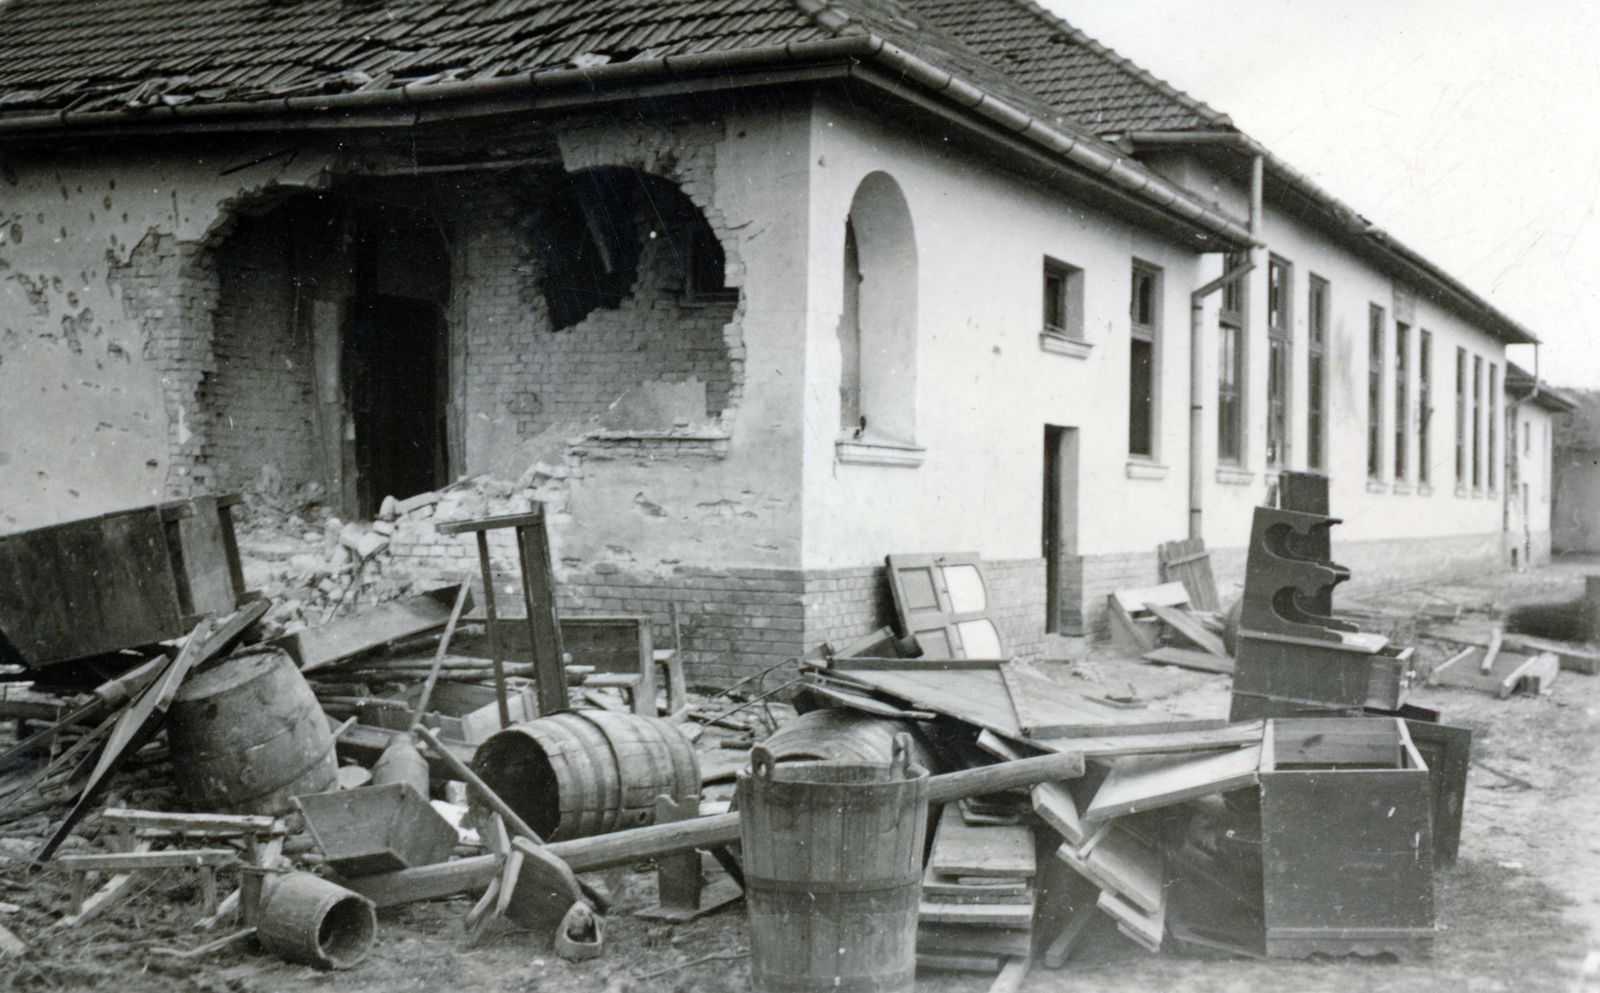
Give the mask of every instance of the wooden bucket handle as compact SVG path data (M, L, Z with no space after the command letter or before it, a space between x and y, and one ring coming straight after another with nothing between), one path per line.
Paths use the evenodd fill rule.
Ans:
M771 752L765 745L757 744L751 748L751 771L753 776L769 782L773 779L775 763Z

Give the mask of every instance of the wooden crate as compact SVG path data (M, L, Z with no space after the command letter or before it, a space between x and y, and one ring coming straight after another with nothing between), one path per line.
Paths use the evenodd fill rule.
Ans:
M301 796L295 799L317 844L333 867L349 878L443 862L451 855L458 838L456 830L414 788L400 782L379 786Z
M1266 947L1269 956L1298 958L1316 954L1429 954L1434 937L1432 804L1429 771L1401 718L1278 718L1268 721L1260 771Z
M207 613L228 614L247 598L230 510L238 497L201 497L131 509L0 537L0 660L40 667L182 637Z

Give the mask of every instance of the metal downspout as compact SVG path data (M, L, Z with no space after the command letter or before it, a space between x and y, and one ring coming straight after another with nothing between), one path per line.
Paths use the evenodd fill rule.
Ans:
M1204 299L1228 284L1249 274L1257 266L1257 252L1262 251L1264 156L1256 155L1252 160L1249 218L1249 232L1254 243L1250 251L1250 262L1191 293L1190 335L1189 495L1188 538L1203 538L1203 400L1205 393L1204 360Z

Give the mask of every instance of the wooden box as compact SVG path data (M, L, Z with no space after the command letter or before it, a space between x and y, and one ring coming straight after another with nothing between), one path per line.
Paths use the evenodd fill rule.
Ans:
M443 862L452 854L458 838L456 830L415 790L402 782L301 796L295 799L317 844L336 871L349 878Z
M1260 770L1266 948L1269 956L1298 958L1316 954L1428 954L1434 937L1432 803L1428 769L1401 718L1279 718L1268 721Z
M230 614L247 598L230 512L239 497L204 497L137 508L7 535L0 538L0 661L39 667L169 640L188 634L202 614Z

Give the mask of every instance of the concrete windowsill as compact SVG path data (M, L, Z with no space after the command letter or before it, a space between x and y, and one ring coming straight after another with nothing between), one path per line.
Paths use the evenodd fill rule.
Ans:
M1063 355L1079 359L1085 359L1090 355L1093 345L1087 341L1045 331L1040 333L1039 338L1041 350L1049 353Z
M1249 485L1254 479L1256 474L1240 467L1220 466L1216 468L1216 480L1219 484L1228 485Z
M1128 479L1159 480L1164 479L1169 471L1169 467L1149 461L1130 459L1126 464L1126 475Z
M1469 490L1465 487L1457 485L1454 491L1454 495L1458 498L1465 498L1469 496Z
M1416 493L1420 496L1431 496L1434 491L1432 486L1426 483L1417 485Z
M1397 495L1410 495L1413 491L1412 487L1408 484L1403 482L1396 482L1392 488L1392 492Z
M1369 493L1386 493L1390 492L1390 486L1382 480L1369 478L1366 483L1366 488Z
M877 440L872 441L851 439L839 439L836 443L836 452L839 463L910 468L920 467L925 457L925 449L915 445Z

